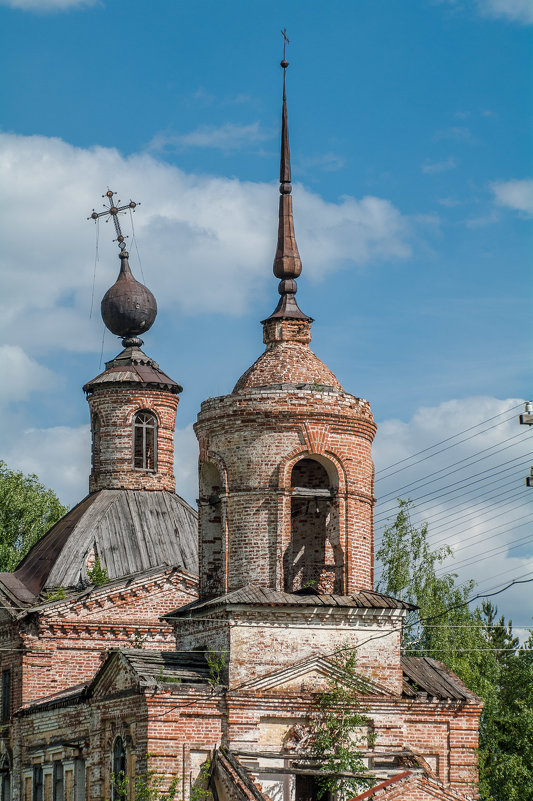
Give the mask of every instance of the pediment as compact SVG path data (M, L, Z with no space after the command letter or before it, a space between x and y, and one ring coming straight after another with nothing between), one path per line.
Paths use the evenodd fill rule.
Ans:
M345 681L346 677L342 670L332 661L326 657L316 656L299 663L280 669L241 685L241 690L257 690L295 692L319 692L325 689L332 680ZM360 691L362 695L392 695L389 691L362 675L356 674L353 678L353 683Z
M132 688L138 687L139 683L138 677L135 675L130 666L120 653L112 653L107 659L94 678L91 687L91 695L95 698L103 698L121 693Z

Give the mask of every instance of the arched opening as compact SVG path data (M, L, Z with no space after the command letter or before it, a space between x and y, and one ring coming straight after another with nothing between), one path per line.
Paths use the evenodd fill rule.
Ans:
M214 595L224 592L224 549L223 549L221 496L223 487L220 472L214 464L208 462L201 464L199 479L200 498L199 511L199 517L201 548L201 568L200 573L203 584L203 595Z
M111 785L112 792L111 793L112 801L124 801L127 794L127 789L126 752L123 737L117 736L113 744L112 756Z
M91 424L92 444L91 454L92 462L92 470L95 471L99 470L100 466L101 439L100 424L100 420L99 415L95 413L92 416Z
M141 410L135 414L133 422L133 468L156 472L157 468L157 418L153 413L145 410Z
M340 544L339 528L338 499L335 483L335 472L332 463L327 463L328 470L323 462L310 458L303 458L294 465L291 476L291 539L284 555L284 583L286 591L291 592L302 590L316 590L323 593L344 594L344 554Z

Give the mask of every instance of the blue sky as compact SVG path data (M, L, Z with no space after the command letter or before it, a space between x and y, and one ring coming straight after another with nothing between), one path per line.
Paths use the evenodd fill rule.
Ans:
M119 268L111 229L101 223L95 263L96 227L85 220L108 186L142 203L134 217L135 243L129 215L122 219L137 276L145 279L159 301L159 317L145 340L145 350L185 388L179 408L176 438L178 493L195 500L195 442L190 428L203 398L227 392L262 349L259 322L276 305L277 291L271 268L275 244L283 26L290 34L288 88L296 233L304 266L298 297L302 310L314 317L313 346L351 393L368 398L380 427L375 449L378 477L387 465L496 415L498 426L481 426L478 436L434 457L377 484L378 494L394 493L411 482L494 445L494 458L471 467L471 480L487 465L496 477L510 451L518 459L504 501L488 492L466 519L463 507L475 498L420 500L419 519L460 521L448 532L457 560L473 559L458 571L462 580L473 574L488 590L501 576L533 575L533 549L526 525L518 530L512 521L533 510L522 478L533 460L527 430L516 425L517 404L531 395L532 96L533 8L529 0L359 0L268 2L142 2L138 0L4 0L0 5L2 89L0 99L2 294L6 301L0 331L5 380L0 395L4 422L0 453L14 467L34 471L72 505L86 493L88 466L88 414L80 387L100 371L103 334L98 303ZM527 585L500 595L499 605L520 623L528 623L533 607L523 614ZM103 360L113 357L120 345L108 332L103 341ZM480 555L496 545L500 549L481 564ZM476 534L467 550L462 540Z

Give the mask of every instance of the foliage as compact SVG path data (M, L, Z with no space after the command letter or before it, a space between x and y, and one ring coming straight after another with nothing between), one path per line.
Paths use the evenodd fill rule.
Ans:
M311 742L315 753L320 757L321 768L327 775L318 778L319 798L330 792L335 794L340 799L349 798L375 783L374 777L369 773L359 750L361 745L366 747L373 745L374 739L373 734L368 731L371 721L361 712L359 697L361 690L361 680L356 673L356 652L352 647L338 652L333 660L338 670L338 675L329 679L327 689L320 694L316 702L313 717ZM357 773L358 777L339 776L339 772Z
M533 801L533 652L533 634L522 648L513 634L512 624L501 617L497 620L497 608L486 601L472 609L467 602L474 588L474 581L459 586L455 573L437 574L437 570L452 551L447 547L433 552L428 542L428 525L416 529L410 522L411 502L400 500L396 520L386 529L377 557L383 567L378 590L417 605L419 610L407 621L404 651L410 655L427 655L446 663L484 703L480 724L479 771L480 801ZM420 620L415 630L408 624Z
M209 788L209 782L211 767L211 760L206 760L201 767L195 782L191 789L190 796L190 801L210 801L212 798L212 794Z
M107 583L109 579L106 569L101 566L101 562L99 557L97 557L92 568L87 571L87 575L91 584L92 584L98 587L103 585Z
M208 682L213 687L219 686L222 682L223 675L227 664L227 653L224 651L220 652L210 649L206 652L206 657L209 669L209 675Z
M61 600L65 599L66 595L66 591L64 587L60 586L49 592L47 596L47 601L52 602Z
M0 571L13 571L21 559L40 538L66 513L67 509L62 505L54 492L43 485L34 474L25 475L21 472L10 470L4 461L0 461Z
M147 771L136 778L134 785L134 801L174 801L178 790L179 782L179 778L177 775L173 777L168 787L164 790L163 785L164 778L153 770L147 769ZM122 770L118 775L112 774L111 778L113 789L113 795L116 801L129 798L130 779Z

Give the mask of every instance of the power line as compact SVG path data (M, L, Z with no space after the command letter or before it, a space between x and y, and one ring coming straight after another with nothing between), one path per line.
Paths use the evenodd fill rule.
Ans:
M489 422L503 415L522 407L523 403L520 403L479 423L469 427L447 438L417 452L394 463L393 463L382 469L382 473L398 465L432 449L476 428ZM514 415L507 418L504 422L513 419Z
M470 456L461 459L433 473L435 475L452 471L457 472L454 468L466 461L471 463L457 469L463 470L477 463L508 449L513 446L514 441L518 439L523 439L524 435L522 431L516 435L508 438L499 443L480 450ZM415 485L420 483L420 478L403 486L392 492L386 493L381 500L391 496L397 496L398 493ZM438 477L431 480L423 483L422 482L421 487L439 480ZM485 453L486 455L472 461L473 457L478 456ZM488 454L487 451L494 451L494 453ZM499 447L504 444L506 447ZM505 443L511 443L506 446ZM420 487L414 488L419 489Z
M426 456L412 463L412 464L394 471L385 476L382 475L380 470L380 474L376 481L385 480L398 473L411 468L446 451L485 433L487 429L484 429L476 433L459 441ZM514 414L499 423L496 426L503 424L514 418ZM437 446L431 446L420 453L430 450ZM407 457L407 458L396 464L399 464L414 457ZM459 435L455 435L442 442L448 441ZM384 468L385 471L390 468ZM472 428L478 427L477 425Z

